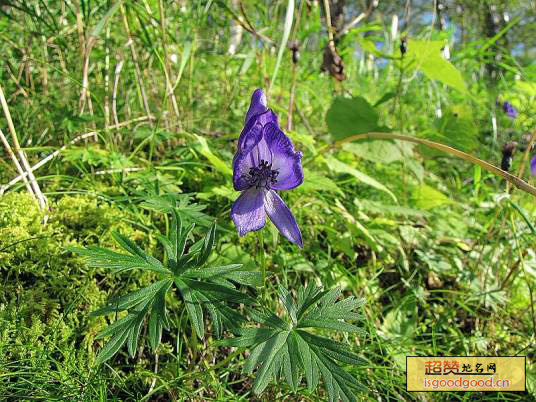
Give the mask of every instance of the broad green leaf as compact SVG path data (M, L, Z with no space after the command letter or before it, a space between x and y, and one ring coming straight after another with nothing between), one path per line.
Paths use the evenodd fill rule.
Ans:
M376 107L396 97L396 92L387 92L377 101L376 102L373 106Z
M329 168L335 172L340 173L344 173L349 174L353 176L357 179L362 182L386 193L397 203L397 200L393 193L386 187L380 183L376 180L354 168L340 161L332 156L327 156L323 159L325 159L327 164Z
M323 191L337 193L344 196L343 192L336 183L324 175L319 172L311 171L304 169L304 177L305 179L302 185L297 188L297 190L310 193L313 193L317 191Z
M350 99L336 96L326 115L326 122L330 133L335 142L353 135L377 131L385 131L385 128L380 127L378 123L379 116L376 110L362 97L358 96Z
M209 160L209 161L216 170L228 176L232 176L232 171L228 163L224 162L215 155L213 153L210 149L206 139L196 134L195 136L201 146L200 152L205 158Z
M360 238L364 238L373 250L377 251L379 250L379 246L377 241L372 235L367 228L363 225L350 213L346 209L342 203L336 198L335 204L342 216L346 219L347 223L347 227L349 228L353 235Z
M406 217L425 217L429 214L423 211L402 206L390 205L383 203L375 201L364 199L359 199L354 199L354 204L366 211L376 214L383 215L390 215Z
M462 150L469 151L477 149L480 144L480 133L474 121L471 108L468 105L462 104L452 106L444 112L442 117L434 121L435 131L429 132L424 132L425 137L430 140L443 143ZM422 151L429 155L440 155L439 151L424 149Z
M435 189L425 184L423 184L414 188L412 192L412 198L415 206L422 209L426 210L438 207L444 205L454 203L447 196Z
M408 50L405 57L409 67L414 68L422 72L427 78L439 81L463 93L468 93L464 80L460 72L447 60L442 57L441 50L447 43L446 41L420 41L410 39L407 46Z
M351 152L361 158L371 161L387 164L404 159L404 155L399 147L399 143L395 142L379 140L373 140L371 141L362 141L345 144L343 147L344 150Z

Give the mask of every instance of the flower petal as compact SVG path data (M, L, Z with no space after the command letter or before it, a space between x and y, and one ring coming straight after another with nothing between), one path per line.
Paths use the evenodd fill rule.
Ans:
M264 209L281 234L290 241L296 244L301 248L303 248L302 238L300 230L290 210L276 192L270 189L266 194L264 200Z
M257 124L249 128L248 132L243 132L239 140L239 145L238 150L233 159L233 185L235 190L240 191L244 190L248 188L248 184L245 178L249 172L250 168L256 166L252 157L252 152L260 141L263 140L262 133L262 125ZM241 142L243 146L239 146Z
M536 176L536 156L534 156L531 160L530 164L531 174L535 176Z
M261 133L264 126L270 123L274 124L278 127L278 121L277 116L269 109L264 112L260 114L256 115L247 122L244 127L239 137L238 144L238 151L244 152L244 148L248 146L246 140L248 137L248 133L254 130Z
M296 152L291 141L276 125L270 123L265 126L263 133L263 137L272 154L271 164L273 169L278 171L277 182L271 187L276 190L289 190L297 187L302 184L304 179L303 170L301 164L302 152Z
M263 89L256 89L253 93L251 99L250 105L247 113L245 119L245 124L247 124L250 119L255 115L263 113L267 110L267 101L266 96L262 90Z
M234 203L231 209L231 216L238 231L240 238L249 232L260 230L265 224L265 212L263 206L265 191L261 189L259 190L252 188L243 192Z
M256 124L249 132L245 134L242 141L243 145L235 155L233 159L233 183L235 190L240 191L247 189L248 185L246 178L251 168L259 166L261 159L271 164L272 158L272 154L265 140L262 135L262 128L260 124Z

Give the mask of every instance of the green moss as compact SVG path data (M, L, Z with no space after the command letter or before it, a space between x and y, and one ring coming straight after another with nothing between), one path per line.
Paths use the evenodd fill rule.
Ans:
M32 197L25 193L9 193L0 198L0 274L3 278L0 290L0 367L11 366L10 373L23 372L29 381L39 384L35 389L48 389L50 384L62 383L62 390L50 388L45 395L69 400L69 395L78 398L84 394L81 385L101 381L92 367L99 343L95 342L95 336L105 325L105 318L90 318L89 313L101 306L110 295L133 289L149 282L150 277L133 272L123 275L111 275L103 270L89 269L81 259L64 250L69 246L81 246L97 244L103 247L115 247L115 242L111 235L113 231L119 231L146 248L150 248L155 244L145 232L133 229L126 219L133 219L128 214L94 198L86 196L66 196L55 202L51 200L48 223L42 224L43 215ZM16 381L9 377L0 379L0 389L3 382Z

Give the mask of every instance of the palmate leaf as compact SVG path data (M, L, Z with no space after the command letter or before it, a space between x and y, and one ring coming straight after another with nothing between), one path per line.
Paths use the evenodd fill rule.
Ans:
M155 272L160 277L157 281L145 287L123 296L112 298L101 308L91 313L94 317L127 312L127 315L119 319L100 332L96 339L109 338L97 357L97 363L101 363L113 357L126 343L129 355L134 357L143 324L148 326L148 340L152 349L156 350L161 341L163 329L169 327L166 309L166 293L175 285L184 305L191 324L200 339L205 336L205 317L208 312L215 335L220 338L224 329L238 326L246 319L237 312L236 304L252 304L255 300L237 289L239 285L253 286L261 282L260 273L247 271L237 264L225 266L205 267L215 242L216 226L214 222L205 237L190 246L186 253L187 242L191 235L194 223L184 229L180 214L172 209L169 236L158 236L166 256L165 262L160 261L147 253L131 240L115 232L114 237L120 247L129 254L124 254L98 247L80 248L70 248L69 250L83 256L91 267L112 269L116 273L137 268L142 270Z
M202 212L206 207L206 206L191 203L191 197L187 194L162 194L164 195L144 196L140 197L143 201L140 207L147 209L167 213L174 211L179 214L183 221L187 222L189 224L194 223L208 228L212 224L212 219L206 214Z
M304 374L309 389L313 392L322 378L330 401L356 401L355 393L364 390L357 380L340 367L338 363L356 365L364 364L363 360L353 353L348 346L342 343L310 333L304 328L334 329L339 331L364 334L364 330L344 320L360 320L364 318L353 311L363 305L363 301L351 297L338 301L341 293L339 289L325 291L312 284L297 290L296 302L292 297L289 291L281 287L279 291L279 298L287 313L287 321L268 311L250 311L249 314L253 320L261 324L260 328L236 328L231 330L237 337L219 341L223 345L252 349L243 369L246 374L250 374L256 369L256 376L252 390L257 394L261 393L268 385L270 381L284 377L292 390L296 391Z

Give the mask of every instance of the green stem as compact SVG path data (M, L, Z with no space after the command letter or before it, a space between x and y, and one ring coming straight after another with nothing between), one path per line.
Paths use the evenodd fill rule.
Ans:
M404 71L404 58L402 53L401 61L401 65L399 73L399 79L397 84L397 88L395 101L394 108L393 112L396 112L397 105L399 109L398 117L399 123L399 127L400 131L403 131L402 108L402 103L400 99L401 95Z
M257 232L257 233L259 240L259 252L261 269L262 277L262 287L264 288L266 284L266 272L265 259L264 242L263 237L262 230Z
M464 152L443 144L419 138L397 134L377 132L368 132L370 133L359 134L350 136L342 140L336 142L324 148L302 166L307 166L319 156L336 148L340 147L346 143L362 139L391 139L411 142L431 148L436 149L479 166L491 173L503 178L518 188L536 197L536 188L531 185L520 178L505 171L489 163Z

